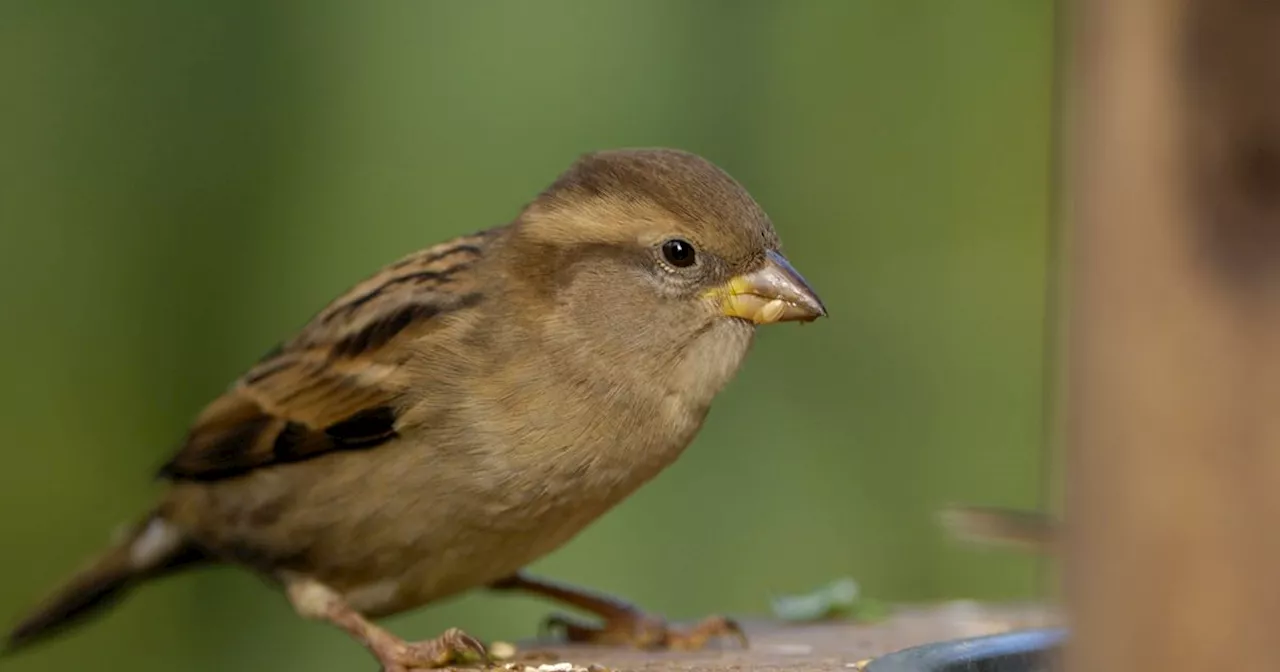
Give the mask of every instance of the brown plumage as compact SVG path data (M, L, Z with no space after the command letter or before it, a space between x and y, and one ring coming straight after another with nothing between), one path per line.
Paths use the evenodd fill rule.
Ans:
M817 319L826 309L780 254L778 238L767 216L736 181L692 153L661 149L603 151L582 157L508 224L425 249L395 262L333 301L292 337L253 366L194 420L185 444L160 471L172 484L155 509L120 543L90 565L12 632L10 646L27 643L78 619L141 580L195 564L224 561L246 567L280 583L302 616L330 621L362 641L388 670L438 665L479 644L457 630L419 644L407 644L365 620L400 612L476 587L527 590L592 611L604 619L602 628L562 622L571 639L689 648L736 627L717 617L683 633L628 605L523 576L520 569L561 545L676 459L698 432L714 398L740 367L758 323Z

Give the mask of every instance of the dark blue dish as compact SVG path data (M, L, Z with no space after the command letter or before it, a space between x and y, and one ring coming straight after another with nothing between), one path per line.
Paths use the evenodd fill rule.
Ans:
M1054 669L1066 632L1062 629L1036 629L933 643L907 649L875 659L865 668L865 672L1049 672Z

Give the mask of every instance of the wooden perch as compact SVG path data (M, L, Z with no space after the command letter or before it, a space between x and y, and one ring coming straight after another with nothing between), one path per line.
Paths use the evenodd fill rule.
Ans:
M1080 0L1073 5L1069 184L1067 386L1067 593L1073 634L1067 668L1079 671L1146 671L1260 670L1277 668L1274 638L1280 619L1280 215L1280 3L1243 0Z
M989 604L970 602L954 602L930 606L901 607L887 620L862 624L845 621L791 624L765 620L743 621L751 641L750 649L743 650L730 643L720 650L711 649L694 652L644 652L621 649L578 646L540 647L536 645L520 645L521 652L548 652L551 656L517 661L519 665L536 668L540 665L560 661L581 668L595 665L616 672L636 670L674 670L682 672L727 672L745 670L792 670L796 672L854 672L858 663L906 648L942 641L1027 629L1061 625L1060 615L1039 605Z

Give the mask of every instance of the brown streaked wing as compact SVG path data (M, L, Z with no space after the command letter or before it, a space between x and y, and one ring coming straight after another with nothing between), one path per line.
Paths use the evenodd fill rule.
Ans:
M405 257L353 287L318 313L295 337L268 353L225 393L208 405L193 423L183 447L160 469L161 476L177 480L216 480L240 475L255 469L310 459L338 450L364 450L384 444L397 436L398 399L408 384L401 368L409 353L402 345L439 327L441 316L477 306L483 296L472 268L480 258L492 230L452 240Z

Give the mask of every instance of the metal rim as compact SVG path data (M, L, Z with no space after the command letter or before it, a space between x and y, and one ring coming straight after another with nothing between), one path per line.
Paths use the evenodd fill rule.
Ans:
M1059 646L1066 636L1065 629L1054 628L1020 631L932 643L906 649L874 659L865 667L865 672L943 672L962 669L962 666L981 665L980 669L995 672L1025 672L1043 666L1046 656Z

